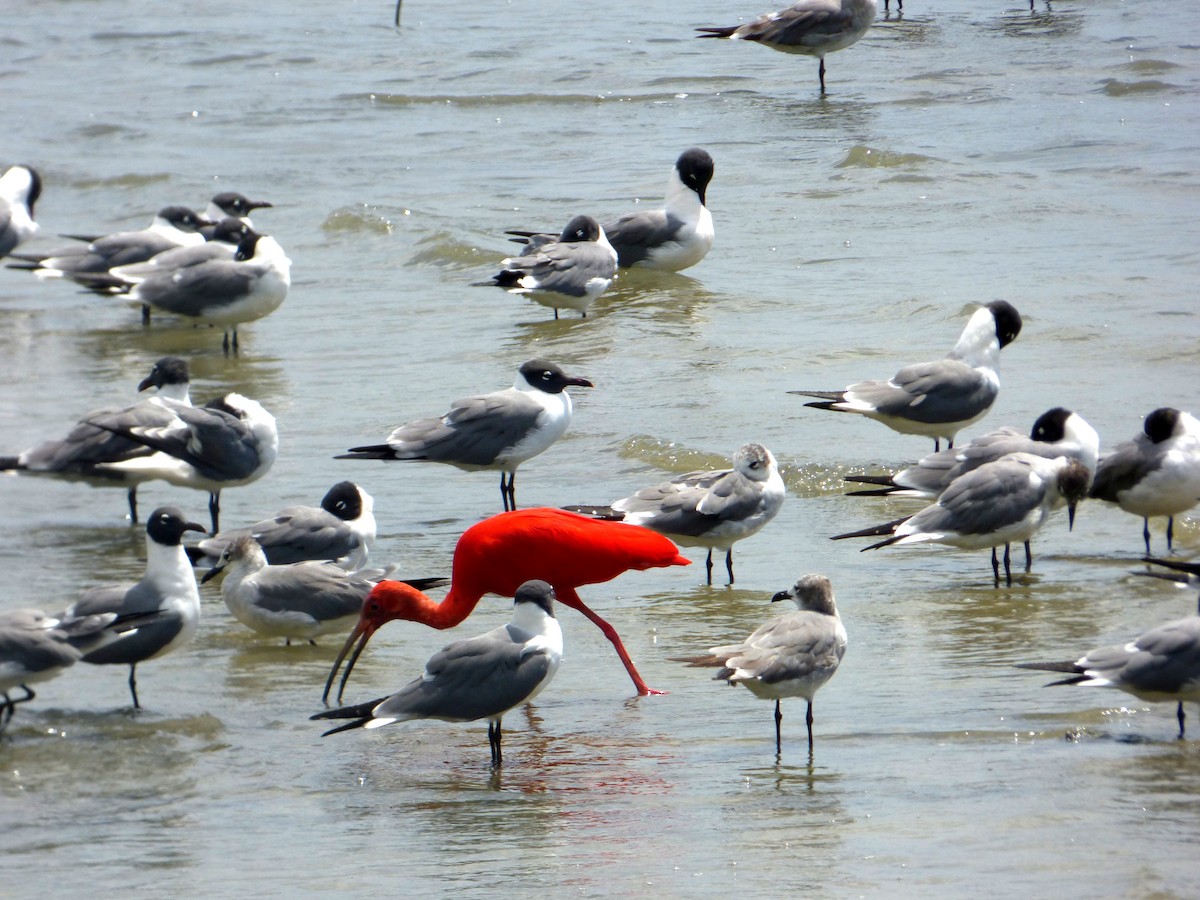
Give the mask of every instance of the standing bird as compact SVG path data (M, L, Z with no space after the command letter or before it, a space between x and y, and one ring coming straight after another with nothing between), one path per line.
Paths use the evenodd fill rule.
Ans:
M696 28L702 33L697 37L754 41L777 51L819 57L819 77L821 92L825 93L825 54L846 48L857 42L866 32L874 20L877 10L876 0L800 0L787 9L763 15L753 21L737 26Z
M185 548L194 565L209 567L215 565L225 548L240 536L252 536L260 546L269 564L282 565L309 560L336 562L351 572L366 566L376 535L372 496L353 482L342 481L332 487L321 500L319 507L287 506L271 517L246 528L228 529L198 542L196 546Z
M500 286L515 294L528 293L536 302L553 308L557 320L559 308L576 309L585 319L589 305L609 287L616 274L617 254L596 220L587 216L575 216L567 225L556 241L528 247L525 255L501 260L503 269L488 282L479 282L474 286Z
M557 364L541 359L532 359L521 365L512 389L456 400L446 415L416 420L395 429L384 444L355 447L336 459L423 460L446 463L467 471L498 470L502 473L500 486L504 511L515 510L515 471L520 464L544 451L564 434L572 418L572 401L565 389L569 386L594 387L586 378L567 376Z
M514 594L514 612L510 623L481 635L449 644L428 660L423 674L391 696L355 706L323 711L311 719L351 719L355 720L323 733L327 735L360 727L372 729L400 721L423 719L463 722L487 718L492 767L502 765L501 722L504 713L534 699L552 679L560 663L563 650L562 632L553 612L554 590L547 582L532 579L522 584Z
M131 524L138 524L137 491L139 485L159 477L146 466L154 451L139 442L95 425L92 420L102 418L125 427L158 427L172 420L176 406L190 406L188 363L180 357L164 357L155 363L149 375L138 384L139 393L155 386L157 394L125 409L107 408L92 411L79 421L63 439L45 441L14 456L0 456L0 470L72 481L82 481L96 487L126 487Z
M113 613L121 617L154 614L153 621L122 637L84 655L81 661L93 664L126 664L130 666L129 686L135 709L140 707L136 684L136 667L138 663L164 655L192 640L200 618L200 601L196 580L182 545L182 536L187 531L205 532L203 526L189 521L175 507L161 507L153 512L148 521L146 531L147 561L145 575L137 584L92 588L64 612L63 617L72 618Z
M999 392L998 363L1000 350L1017 338L1023 322L1016 309L1006 301L994 301L983 306L973 314L952 351L942 360L905 366L888 380L865 381L850 385L843 391L789 391L790 394L822 398L824 402L806 403L807 407L860 414L876 420L901 433L923 435L934 438L936 453L940 448L940 438L945 437L951 448L957 432L982 418L990 409Z
M88 419L88 423L158 451L137 461L138 471L148 480L164 480L177 486L208 492L213 535L219 532L220 493L225 488L246 485L262 477L271 468L278 454L278 434L275 419L257 402L236 393L229 393L201 407L176 406L166 411L167 421L145 425L131 422L120 416L99 416Z
M1168 516L1167 541L1168 551L1172 550L1174 516L1190 509L1200 501L1200 423L1191 414L1169 407L1155 409L1146 417L1142 433L1121 444L1100 459L1090 494L1094 498L1119 505L1122 510L1143 517L1146 554L1150 554L1149 517Z
M576 592L578 586L606 582L629 570L690 565L670 540L645 528L593 519L550 507L504 512L471 526L460 538L454 552L450 590L440 603L395 581L381 581L366 598L360 619L336 658L326 683L323 700L327 698L338 669L353 647L338 693L339 702L354 664L374 633L389 620L415 621L440 630L461 624L487 592L512 597L523 583L538 577L552 585L561 603L577 610L598 626L617 652L639 694L661 693L650 689L638 673L615 629L586 605Z
M1076 505L1086 497L1091 475L1079 460L1060 457L1052 460L1026 453L1014 453L969 472L952 482L935 502L914 515L863 530L834 536L833 541L854 537L891 535L884 540L866 547L864 551L892 545L937 542L965 549L991 549L995 582L999 585L999 564L995 548L1005 545L1004 564L1007 585L1012 583L1009 544L1029 540L1045 522L1052 511L1064 505L1068 506L1069 524L1072 528Z
M627 213L603 225L603 231L616 253L619 267L639 267L665 271L676 272L698 264L711 248L714 238L713 218L706 206L706 191L714 172L714 164L710 154L699 148L691 148L680 155L672 170L666 191L665 208ZM524 231L507 231L519 243L525 243L535 248L556 241L555 235Z
M775 700L776 752L781 755L781 698L800 696L807 700L806 720L810 755L813 748L813 699L816 692L836 673L847 647L847 633L838 613L830 580L823 575L811 574L801 577L790 589L774 594L772 603L791 598L799 610L776 617L757 629L740 644L712 648L707 656L680 660L695 666L722 666L713 680L726 680L731 685L743 684L758 698Z
M221 254L188 259L183 264L138 270L123 267L109 272L119 284L113 288L131 300L157 310L189 318L203 324L222 326L224 330L223 349L238 349L238 325L264 317L278 309L287 296L290 284L290 260L274 238L250 230L242 239L232 257Z
M107 630L118 617L113 613L70 620L48 616L38 609L15 609L0 613L0 732L11 720L17 705L35 699L36 695L29 684L47 681L58 676L82 657L81 646L96 646L108 636L117 637ZM9 693L18 686L25 692L25 696L15 699Z
M42 184L39 174L29 166L17 165L9 168L0 178L0 257L7 256L19 245L37 234L40 228L34 220L34 207L41 194Z
M735 542L754 535L776 516L784 500L785 488L776 460L767 448L755 442L741 446L733 455L733 469L691 472L642 490L607 507L573 506L565 509L602 518L615 519L654 530L671 538L680 545L706 547L708 551L706 561L707 583L712 584L713 550L725 550L729 585L734 583L732 547Z
M344 633L359 617L364 599L383 574L383 569L369 572L351 572L331 562L304 561L283 565L269 564L262 548L252 535L243 534L228 542L216 563L201 579L202 585L224 572L221 588L222 597L231 614L241 623L261 634L284 637L289 645L293 638L315 644L315 637L336 632Z
M888 476L846 476L845 481L881 485L875 489L847 492L851 496L883 496L935 500L956 478L989 462L993 462L1011 453L1024 452L1051 459L1061 456L1077 459L1094 476L1099 455L1099 435L1080 415L1057 406L1043 414L1036 420L1029 436L1025 436L1015 429L1004 427L974 439L964 446L938 451L923 458L915 465ZM1025 571L1030 571L1032 563L1031 543L1025 540Z
M1070 685L1116 688L1148 702L1178 702L1179 740L1185 737L1184 702L1200 702L1200 616L1193 615L1161 625L1124 644L1093 650L1075 661L1017 664L1021 668L1066 673L1070 676L1046 686Z
M82 246L70 247L41 256L13 255L20 263L9 264L9 268L32 270L39 278L83 278L82 283L88 287L87 277L108 272L112 268L146 261L156 254L181 246L202 244L205 239L200 230L203 226L212 224L189 208L180 206L169 206L161 209L146 229L130 232L120 232L90 240Z

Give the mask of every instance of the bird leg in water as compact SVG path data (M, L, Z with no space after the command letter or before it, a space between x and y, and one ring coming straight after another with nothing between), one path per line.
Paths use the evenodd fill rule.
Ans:
M777 757L781 756L781 725L782 719L781 702L777 697L776 701L774 717L776 726L776 743Z
M502 761L501 742L501 722L498 720L494 722L489 722L488 729L489 744L491 752L492 767L499 767Z
M136 662L130 665L130 675L128 680L128 684L130 689L134 707L136 709L140 709L140 705L136 687Z

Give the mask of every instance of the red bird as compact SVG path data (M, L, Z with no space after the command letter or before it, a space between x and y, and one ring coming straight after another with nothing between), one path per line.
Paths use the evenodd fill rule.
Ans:
M554 588L559 602L579 611L597 625L614 646L639 694L662 693L648 688L634 666L615 629L586 605L575 591L579 585L607 582L626 571L691 564L668 538L640 526L594 519L553 508L534 508L501 513L470 527L460 538L454 552L450 591L440 603L400 581L380 581L365 598L360 619L334 662L322 698L327 701L333 680L345 658L357 641L339 687L339 703L351 670L374 632L391 620L415 621L443 630L463 622L486 593L513 597L524 582L536 579L546 581Z

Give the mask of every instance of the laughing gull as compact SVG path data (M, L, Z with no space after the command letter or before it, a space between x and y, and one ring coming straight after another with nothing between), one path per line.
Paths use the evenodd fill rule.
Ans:
M665 208L627 213L603 225L603 232L617 254L618 267L636 266L664 271L677 272L695 265L703 259L712 246L714 235L712 216L706 206L706 190L715 170L713 160L707 152L698 148L691 148L680 155L671 173L666 193ZM535 248L556 240L553 235L522 231L507 231L519 243L526 243Z
M1200 616L1193 615L1161 625L1140 635L1128 643L1093 650L1075 661L1017 664L1021 668L1067 673L1071 676L1051 683L1046 686L1067 685L1116 688L1148 702L1178 702L1177 713L1180 740L1185 736L1184 702L1200 702Z
M1200 423L1191 414L1169 407L1155 409L1146 417L1142 433L1121 444L1100 459L1090 497L1117 504L1124 511L1143 517L1146 554L1150 553L1149 517L1168 516L1167 547L1172 550L1174 516L1190 509L1200 501Z
M923 458L915 465L890 476L846 476L846 481L882 485L878 489L847 492L851 496L881 496L934 500L959 476L1014 452L1025 452L1051 459L1061 456L1078 459L1093 477L1096 470L1099 453L1099 435L1081 416L1061 407L1056 407L1039 416L1028 437L1013 428L1005 427L971 440L967 445L936 452ZM1025 540L1025 571L1031 570L1032 558L1030 541Z
M80 247L67 248L42 256L13 255L20 261L7 267L31 270L40 278L55 278L104 273L115 267L146 261L156 254L176 247L203 243L205 239L200 232L201 227L211 223L190 209L180 206L168 206L160 210L149 227L141 231L121 232L98 238Z
M220 223L223 219L230 217L238 220L248 229L252 229L253 225L248 215L255 209L272 208L273 204L267 201L252 201L244 195L236 192L221 192L212 197L204 213L204 217L214 223ZM210 225L202 228L202 233L211 240L211 229L215 227Z
M214 259L233 259L242 240L252 232L240 219L225 217L212 226L205 242L176 247L157 254L146 261L114 267L106 272L101 273L76 275L76 280L95 291L108 294L126 293L131 286L154 275L188 267Z
M385 444L354 447L336 459L423 460L446 463L468 471L497 470L501 471L501 491L505 511L515 510L515 471L520 464L544 451L565 432L572 418L572 401L566 390L568 386L594 387L586 378L567 376L557 364L541 359L532 359L521 366L512 388L489 394L464 398L454 402L450 411L441 417L420 419L401 426L390 434Z
M205 532L203 526L189 521L175 507L161 507L153 512L148 521L146 542L147 562L144 577L134 585L98 587L88 591L63 614L68 617L115 613L120 616L155 613L153 621L111 643L82 656L84 662L101 665L117 664L130 666L129 686L135 709L140 707L136 686L136 665L140 662L161 656L174 650L191 640L196 630L200 615L200 602L196 579L181 543L185 531Z
M241 239L234 255L208 253L187 259L183 264L171 266L154 266L152 271L131 272L128 266L108 273L124 286L120 289L129 300L166 312L224 328L224 350L238 350L238 325L264 317L277 309L286 298L290 284L290 260L274 238L251 231Z
M935 499L956 477L1013 452L1025 452L1051 459L1060 456L1078 459L1091 473L1095 474L1099 453L1099 435L1079 414L1058 406L1041 415L1035 422L1030 434L1026 435L1010 427L1004 427L971 440L967 445L940 451L922 458L919 462L890 476L850 475L844 479L851 482L879 485L878 489L849 492L851 496L884 496L902 498Z
M158 451L133 463L148 480L157 479L179 486L208 492L213 535L219 532L219 500L222 489L248 484L263 476L272 467L278 452L278 433L274 417L257 402L236 393L229 393L201 407L176 406L168 410L166 420L147 425L131 422L119 416L98 416L86 420L91 424Z
M308 560L336 562L350 571L361 569L366 564L377 534L372 496L353 482L342 481L332 487L322 499L319 507L287 506L271 517L246 528L230 529L200 541L186 550L194 565L208 568L215 565L225 548L234 540L243 536L252 536L260 546L269 564L284 565Z
M1009 543L1028 541L1045 522L1052 511L1064 505L1068 507L1069 525L1073 526L1075 507L1086 497L1091 475L1079 460L1060 457L1052 460L1026 453L1014 453L983 465L959 477L944 490L935 502L914 515L871 528L834 536L833 541L854 537L891 535L884 540L863 549L871 550L891 545L938 542L965 549L991 549L994 575L999 585L999 568L995 547L1005 545L1004 564L1007 583L1012 584Z
M750 22L737 26L696 28L702 33L697 37L753 41L781 52L820 57L819 76L821 92L825 93L825 54L849 47L864 35L874 20L877 10L876 0L801 0L785 10L765 14Z
M509 623L477 637L453 642L430 658L423 674L394 694L365 704L320 712L311 719L349 719L354 720L323 733L327 735L360 727L372 729L400 721L425 718L462 723L487 718L492 767L501 766L501 719L506 712L533 700L548 684L559 667L563 651L562 633L553 611L555 592L549 583L534 580L523 583L515 592L513 617Z
M309 561L280 565L269 564L261 546L250 534L242 534L228 543L216 563L201 579L202 585L224 572L221 588L222 597L231 614L241 623L261 634L284 637L288 645L293 638L314 644L317 636L335 632L346 633L359 618L364 597L387 573L383 570L350 572L335 563Z
M139 392L155 386L158 390L156 395L124 409L108 408L92 411L74 426L65 438L43 442L15 456L0 456L0 471L84 482L96 487L122 487L127 489L131 523L137 524L137 489L139 484L156 479L156 475L143 468L155 452L140 443L93 424L94 419L103 417L128 427L151 427L164 424L173 418L174 406L190 406L188 364L180 357L164 357L154 365L149 375L138 384Z
M606 507L574 506L565 509L594 516L619 520L651 529L682 545L708 548L706 561L707 583L712 584L713 550L725 550L729 585L734 583L732 548L734 543L758 533L779 511L785 495L785 488L775 457L761 444L747 443L734 452L732 469L691 472L641 490Z
M953 350L943 360L906 366L886 381L865 381L850 385L843 391L791 391L787 393L822 398L824 402L806 403L808 407L861 414L879 421L898 432L934 437L935 451L940 450L940 438L946 437L951 448L957 432L982 418L990 409L1000 390L997 369L1000 350L1017 338L1023 322L1016 309L1005 301L995 301L985 305L972 315Z
M34 220L34 207L41 194L42 186L39 174L29 166L18 165L10 168L0 177L0 257L6 256L22 243L35 235L40 227Z
M596 220L588 216L576 216L567 225L557 240L537 246L531 245L527 254L502 260L503 269L489 282L479 282L474 286L500 286L515 294L527 294L538 303L554 308L555 320L560 308L576 309L585 317L590 304L609 287L616 274L617 254Z
M79 660L87 649L94 649L137 627L128 624L116 625L118 617L115 613L69 618L49 616L37 609L16 609L0 613L0 732L13 717L17 705L35 699L36 694L28 685L49 680L56 677ZM25 696L14 699L9 692L18 687L25 691Z
M713 680L725 680L731 685L744 684L758 699L775 699L776 753L781 755L781 698L802 697L807 701L806 720L810 755L813 748L813 699L816 692L836 673L847 647L847 634L837 609L830 580L823 575L809 574L798 579L792 587L773 596L772 602L791 599L799 609L774 618L757 629L741 643L711 648L708 656L683 659L693 666L722 666Z
M691 565L669 539L648 529L574 514L564 510L544 507L499 513L469 527L458 540L453 555L452 584L442 600L436 601L408 585L386 580L379 583L364 603L361 619L348 637L330 671L322 700L326 699L343 661L347 660L338 693L339 702L353 667L372 636L389 621L411 621L439 629L453 628L467 618L486 594L512 596L523 583L536 577L553 585L560 603L578 611L599 628L613 646L639 694L663 693L649 688L636 669L616 629L595 612L577 593L582 585L605 583L628 571Z

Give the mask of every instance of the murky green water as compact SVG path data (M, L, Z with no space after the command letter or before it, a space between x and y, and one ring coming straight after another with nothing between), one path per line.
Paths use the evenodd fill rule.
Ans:
M783 462L790 496L776 522L736 550L737 586L702 586L703 567L637 573L581 592L617 629L658 697L637 699L603 636L565 609L566 661L535 709L506 720L506 767L490 773L483 726L409 725L322 740L312 714L337 643L285 649L244 630L208 588L197 642L139 671L144 713L130 715L123 672L80 668L43 687L0 741L3 895L268 893L758 896L778 895L1195 896L1200 760L1197 741L1176 742L1173 709L1097 692L1051 690L1012 662L1071 656L1195 609L1195 594L1128 574L1141 552L1140 522L1113 509L1085 504L1071 534L1059 518L1036 541L1033 573L996 591L985 554L902 547L865 555L828 535L899 516L910 507L840 496L844 473L903 465L927 451L926 441L805 408L786 389L833 388L945 352L975 304L1005 297L1026 316L1021 338L1003 352L1001 397L983 426L1028 425L1055 404L1080 410L1110 447L1162 404L1200 411L1196 158L1200 70L1192 9L1124 1L970 4L913 0L828 64L828 96L817 95L815 61L691 36L691 29L764 11L714 2L580 7L514 1L461 7L409 1L398 33L388 3L147 5L68 0L16 5L3 36L4 163L27 161L43 171L43 236L144 227L155 209L233 188L277 204L254 218L293 258L293 291L277 314L243 329L241 357L223 357L218 334L159 322L143 331L133 310L14 272L0 272L0 450L16 450L60 432L90 408L123 401L159 355L188 354L199 398L235 389L261 400L279 419L282 455L266 479L222 498L226 522L249 522L288 503L315 503L333 482L352 477L376 496L377 559L416 574L446 573L456 535L500 506L492 474L332 461L331 456L466 393L508 385L522 360L543 354L592 379L565 440L520 471L521 505L607 502L672 473L721 464L740 443L763 441ZM626 272L585 322L497 292L472 287L511 249L501 232L658 203L673 159L691 144L708 148L718 167L709 195L718 237L709 259L678 277ZM122 492L7 478L0 483L0 608L65 605L85 586L138 577L143 535L124 526ZM816 699L816 753L807 757L801 703L785 704L783 759L774 760L771 706L670 660L744 635L775 612L768 598L808 570L832 577L851 642L842 670ZM508 602L490 598L454 633L391 624L356 669L352 700L399 688L445 642L506 621ZM143 509L169 501L202 516L203 496L157 485L144 488ZM1177 522L1180 550L1195 555L1200 526Z

